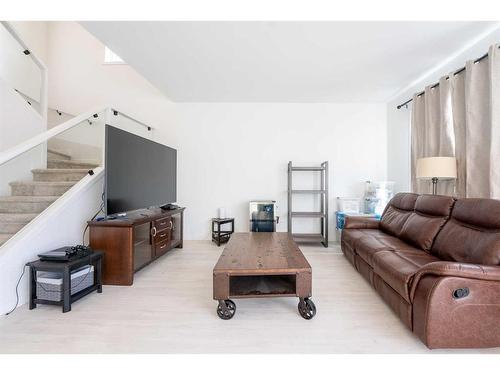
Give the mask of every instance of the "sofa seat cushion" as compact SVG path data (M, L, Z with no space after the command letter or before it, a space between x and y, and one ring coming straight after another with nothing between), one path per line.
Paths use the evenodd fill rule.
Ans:
M363 237L371 237L381 239L393 238L392 236L388 235L381 231L377 229L344 229L342 231L341 242L346 245L354 251L356 247L357 242Z
M420 268L430 263L442 261L436 257L418 249L413 250L399 250L395 251L396 254L407 261L411 262Z
M361 237L365 236L367 230L353 229L344 229L342 232L341 238L341 242L347 245L353 250L355 249L355 244Z
M363 231L365 235L373 237L382 240L390 238L394 238L396 237L387 234L379 229L367 229Z
M393 236L385 235L387 236L377 238L391 250L395 251L399 250L400 251L421 251L419 250L413 246L398 238Z
M417 249L397 238L379 231L375 233L366 232L364 236L358 239L355 244L353 250L367 263L373 267L373 256L380 251L387 251L406 250L411 251Z
M374 273L380 277L404 299L410 303L410 296L411 284L413 277L420 269L423 265L440 260L435 257L417 249L413 251L408 250L398 251L380 251L374 254L372 261Z
M364 236L357 241L354 249L356 254L368 264L373 268L373 258L375 254L381 251L390 251L391 249L377 238L372 236Z

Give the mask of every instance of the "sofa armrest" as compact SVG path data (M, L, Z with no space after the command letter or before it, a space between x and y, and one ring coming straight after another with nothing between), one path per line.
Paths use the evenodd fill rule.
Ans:
M378 229L379 227L379 220L371 217L362 217L350 216L346 216L345 219L344 225L344 229Z
M423 277L429 275L445 277L446 276L466 278L478 280L495 281L500 281L500 266L490 266L474 264L441 261L439 262L434 262L427 264L420 269L414 276L410 293L410 300L413 301L416 289L417 289L419 282Z

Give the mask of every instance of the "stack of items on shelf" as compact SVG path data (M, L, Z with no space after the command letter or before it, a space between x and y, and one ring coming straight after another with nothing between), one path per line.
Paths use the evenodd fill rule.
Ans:
M355 198L337 197L336 226L336 230L341 230L344 228L345 218L354 216L359 217L373 217L379 219L381 216L387 204L394 194L394 183L386 181L376 182L366 181L365 188L365 192L363 198Z
M386 206L394 194L394 182L386 181L376 182L366 181L365 185L364 204L364 213L377 215L379 217L381 216Z

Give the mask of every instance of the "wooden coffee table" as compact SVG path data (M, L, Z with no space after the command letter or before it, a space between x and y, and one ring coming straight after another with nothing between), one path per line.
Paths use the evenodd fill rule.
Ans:
M293 297L299 297L298 311L303 318L312 319L316 313L316 308L311 298L312 269L290 234L273 232L267 233L260 233L234 233L230 239L213 270L213 298L218 301L217 313L220 318L226 320L231 319L236 311L236 305L230 298Z

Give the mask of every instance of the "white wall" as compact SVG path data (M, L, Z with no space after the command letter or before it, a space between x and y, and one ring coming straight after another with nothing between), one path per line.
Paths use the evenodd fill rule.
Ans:
M33 61L30 56L25 55L20 45L2 25L0 28L0 50L2 53L0 60L0 77L12 87L38 101L40 100L41 77L40 68ZM11 24L29 47L42 61L46 61L47 55L47 22L11 22Z
M395 192L406 191L410 191L410 179L409 175L410 161L410 125L411 109L403 108L399 110L394 110L394 106L399 104L390 103L387 108L387 158L388 162L387 169L388 180L395 182Z
M12 147L25 140L43 131L44 127L41 117L24 99L13 90L11 86L0 78L0 152Z
M49 22L45 21L10 21L10 23L25 42L36 55L45 63L47 62L48 52L48 26Z
M210 218L215 216L217 207L228 207L236 219L236 231L248 231L248 201L255 199L273 199L277 201L282 213L278 231L287 231L287 164L290 159L299 165L316 165L328 159L330 166L330 234L334 237L334 216L336 196L362 197L365 180L384 180L386 176L386 112L384 104L225 104L201 103L176 105L172 125L161 129L158 140L178 149L178 202L186 207L185 239L209 239ZM296 175L297 188L309 188L312 176L304 172L304 176ZM308 227L309 220L305 220L294 229L298 231L309 232L315 228ZM296 202L298 210L306 210L313 201L305 202L305 198Z
M17 89L29 96L39 100L40 88L40 69L33 62L30 57L23 54L18 43L2 25L0 25L0 49L1 53L0 64L0 152L5 150L45 130L45 126L38 112L13 90ZM10 22L24 40L26 44L35 51L40 58L47 56L47 43L46 22Z
M423 91L425 86L433 84L437 82L439 78L464 66L467 60L472 60L481 56L487 52L490 45L497 43L500 39L500 30L496 30L486 35L481 36L475 41L461 50L440 65L426 72L422 72L421 76L417 78L392 99L387 106L387 129L388 141L387 143L388 179L396 182L396 191L410 191L410 124L411 104L406 108L404 107L398 110L397 106L412 97L414 93Z
M168 112L173 104L150 83L128 65L109 65L103 64L104 52L104 45L76 22L49 22L48 31L49 103L49 107L76 115L97 106L111 105L145 122L150 123L154 126L164 126L170 119Z
M36 110L34 106L30 106L25 99L13 89L18 89L32 97L39 98L40 88L40 69L33 62L30 57L23 54L19 44L1 24L0 27L0 149L0 153L44 131L45 126L40 115ZM30 169L39 168L45 165L44 147L38 147L0 166L0 196L10 194L9 181L31 179ZM43 41L47 39L42 26L46 23L32 22L13 22L12 24L30 48L35 45L33 50L46 52Z
M230 208L236 218L236 230L248 230L247 205L249 200L267 198L277 200L280 206L282 220L278 230L286 230L286 165L289 160L306 164L329 160L331 176L330 207L332 229L335 196L362 196L363 181L368 179L379 180L386 178L386 107L381 104L180 104L173 103L128 65L103 65L104 46L81 26L73 22L49 22L49 106L73 114L77 114L94 106L110 104L157 128L154 133L154 139L178 149L178 202L186 207L185 239L209 239L209 219L215 215L217 207L224 206ZM308 230L306 223L299 229Z

